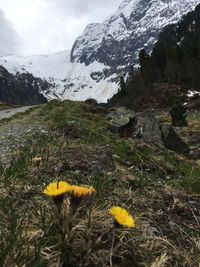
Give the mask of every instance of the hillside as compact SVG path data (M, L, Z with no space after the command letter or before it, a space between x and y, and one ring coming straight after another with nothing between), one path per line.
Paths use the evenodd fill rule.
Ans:
M122 95L121 93L116 94L110 101L110 105L119 103L134 108L143 108L146 106L161 108L167 108L173 105L178 99L183 103L188 103L188 107L195 105L199 107L199 96L200 58L200 24L199 20L200 14L200 4L194 10L186 15L176 24L169 25L162 31L156 44L151 54L148 54L144 49L139 52L140 67L138 71L130 70L125 87L126 87L126 94ZM190 96L192 91L197 95L191 100L187 97Z
M0 255L0 266L10 267L19 266L70 266L94 266L134 266L150 266L191 267L198 266L200 262L199 237L199 220L200 216L199 181L200 172L198 150L194 156L194 149L191 144L197 149L199 141L192 142L191 137L197 137L200 129L199 112L188 114L188 126L179 130L182 137L190 147L192 153L185 155L181 155L166 149L162 144L162 140L148 139L153 133L148 129L143 138L130 135L130 118L145 116L155 120L154 114L136 114L131 111L127 111L128 116L123 115L124 109L114 110L108 110L96 105L91 105L81 102L59 101L52 101L47 104L33 109L9 119L0 121L0 137L9 135L12 141L12 145L5 156L0 169L0 212L1 216L0 227L0 233L2 237ZM53 215L56 207L51 200L43 194L44 187L51 182L61 180L65 181L71 184L93 186L96 190L91 213L89 201L79 209L71 224L73 236L65 236L64 240L59 238L62 234L59 222ZM118 205L127 209L137 222L134 229L119 228L115 225L108 211L114 205ZM158 119L163 122L170 121L168 114L162 112L155 114L157 118L153 134L159 135L157 129ZM69 207L67 199L62 209ZM72 258L64 258L67 252Z
M30 74L20 74L14 75L8 72L4 67L0 66L0 102L18 105L22 104L23 105L32 105L36 104L45 103L47 102L46 98L40 93L43 89L48 87L48 83L38 78L36 79Z
M165 26L178 22L183 15L194 9L196 5L200 3L198 0L183 0L185 1L173 0L123 0L117 11L112 14L102 23L95 23L88 25L83 33L75 42L71 51L71 62L82 62L88 65L95 61L100 62L111 67L111 73L122 72L127 65L130 66L138 63L138 54L141 49L145 48L148 53L151 52L157 39L159 34Z

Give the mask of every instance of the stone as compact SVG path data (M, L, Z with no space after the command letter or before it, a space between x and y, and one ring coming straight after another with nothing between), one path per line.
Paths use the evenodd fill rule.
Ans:
M182 140L174 129L170 124L165 123L161 123L160 126L160 128L162 136L163 141L166 148L175 152L178 154L183 154L188 155L190 151L190 149L188 145Z
M190 151L189 147L182 139L175 130L170 124L162 123L156 117L153 112L145 111L136 113L133 111L123 107L121 107L111 111L106 117L109 121L109 129L117 133L124 138L136 138L142 140L143 143L151 144L160 149L166 148L175 152L178 154L183 154L188 155Z
M122 127L127 126L129 124L130 120L134 118L135 116L135 112L124 107L120 107L115 110L110 112L106 117L109 121L109 129L113 131L113 132L120 133Z
M138 112L140 113L136 113L135 117L132 123L133 123L133 137L142 139L143 141L148 143L152 143L157 146L162 147L164 146L161 134L160 129L159 121L152 112Z

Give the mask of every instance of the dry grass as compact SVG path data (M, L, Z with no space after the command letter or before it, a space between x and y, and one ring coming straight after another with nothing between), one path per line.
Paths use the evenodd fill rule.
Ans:
M104 202L101 196L101 192L97 192L96 203L92 214L91 239L94 243L103 233L106 233L100 245L93 248L89 258L90 265L83 265L80 255L85 247L85 240L82 234L87 222L83 211L80 215L79 222L76 226L76 239L73 246L74 252L77 256L77 261L75 266L110 266L110 256L112 244L112 233L110 230L112 225L112 221L108 213L109 206L116 204L126 207L136 218L136 229L132 230L116 230L112 254L112 266L188 266L195 267L200 263L199 215L200 205L200 200L199 196L188 195L183 192L176 192L171 187L156 189L147 188L133 191L122 182L120 187L114 185L112 193L108 194ZM43 188L37 180L31 186L29 181L18 181L10 181L8 186L2 188L0 193L1 207L1 231L3 231L2 249L1 253L6 253L0 256L2 262L2 266L8 267L17 266L62 266L61 254L59 249L58 230L53 214L51 201L40 194ZM5 180L1 179L1 183L5 184ZM19 265L15 264L19 261Z
M122 140L104 130L103 115L97 115L91 123L91 114L87 112L83 116L81 123L82 136L74 138L62 134L60 122L58 131L54 128L50 117L52 132L50 128L48 134L36 137L27 144L7 169L2 169L0 177L0 235L3 237L0 242L0 266L7 267L25 266L50 267L64 267L69 265L63 265L62 254L60 250L58 225L54 217L51 201L42 194L45 185L58 178L76 184L86 184L97 189L92 216L91 231L91 240L97 243L90 252L87 261L83 260L82 254L85 248L85 240L83 234L87 220L84 209L79 215L76 227L76 238L73 246L74 252L77 256L77 261L72 266L123 267L196 267L200 266L200 198L198 194L171 186L171 181L177 181L178 177L187 178L189 173L191 178L200 176L198 168L193 175L190 169L193 162L188 161L183 157L176 157L166 152L166 154L142 147L137 149L135 144L130 140ZM136 219L136 228L132 230L118 230L113 234L111 230L112 224L108 211L112 205L118 205L127 209ZM63 120L79 118L78 104L71 113L72 107L70 106L66 116ZM40 165L34 164L33 158L41 158ZM131 167L124 164L128 160L132 162ZM105 233L100 244L96 241ZM97 165L102 165L101 169L93 167ZM114 154L119 157L112 159ZM88 134L92 142L89 143ZM106 157L106 162L101 160ZM59 109L64 110L59 105ZM55 107L51 112L55 112ZM87 135L84 135L86 129Z

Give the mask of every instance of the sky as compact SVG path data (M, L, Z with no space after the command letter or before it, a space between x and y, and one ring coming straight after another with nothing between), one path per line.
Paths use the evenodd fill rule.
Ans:
M0 0L0 34L1 38L0 47L0 56L11 54L30 55L50 53L68 49L71 49L75 39L81 34L86 26L90 23L97 22L101 22L112 13L116 11L122 1L123 0Z

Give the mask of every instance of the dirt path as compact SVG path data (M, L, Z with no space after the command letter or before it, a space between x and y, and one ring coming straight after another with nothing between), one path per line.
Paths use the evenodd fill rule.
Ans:
M29 109L33 107L34 106L26 106L22 107L10 109L0 111L0 120L5 118L9 118L18 113L24 112Z

